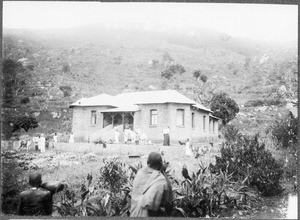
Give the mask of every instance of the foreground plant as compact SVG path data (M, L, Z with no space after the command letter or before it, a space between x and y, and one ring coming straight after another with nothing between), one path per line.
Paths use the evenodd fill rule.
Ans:
M233 138L227 139L222 145L221 150L220 148L221 156L216 158L216 170L220 170L224 172L227 169L229 173L233 173L232 177L233 181L238 181L249 186L255 187L261 192L263 196L277 195L283 191L280 185L280 181L283 176L283 169L281 164L274 159L270 151L265 149L265 144L259 142L259 134L252 138L238 134ZM237 132L234 130L235 134Z

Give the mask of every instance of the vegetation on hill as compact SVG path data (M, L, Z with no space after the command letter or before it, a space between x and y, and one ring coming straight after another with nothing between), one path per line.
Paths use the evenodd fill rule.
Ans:
M251 100L253 104L258 100L270 100L274 98L282 100L297 98L297 46L292 44L276 44L238 39L210 30L191 28L160 31L147 31L137 27L112 28L100 25L62 30L53 30L43 31L4 29L3 44L3 58L6 64L15 64L18 79L15 83L14 91L6 91L6 95L14 94L14 99L18 106L10 106L18 111L22 109L27 111L22 114L37 118L39 126L35 131L50 133L67 131L71 129L71 112L68 106L73 102L83 97L90 97L104 92L113 95L121 92L130 91L156 90L173 88L187 96L200 102L209 107L209 101L215 93L225 92L240 106ZM248 108L240 108L240 113L244 113ZM9 121L6 126L11 126Z

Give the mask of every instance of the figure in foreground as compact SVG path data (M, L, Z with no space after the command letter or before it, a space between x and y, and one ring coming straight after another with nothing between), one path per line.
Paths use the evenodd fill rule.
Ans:
M42 174L34 172L29 174L29 183L31 187L30 189L25 191L21 192L18 206L17 211L17 215L34 216L47 215L51 215L52 211L52 195L49 191L41 189L42 180L41 175Z
M132 193L131 206L130 217L147 217L160 216L161 214L160 209L168 209L168 205L171 201L172 196L172 192L164 175L160 171L163 165L162 158L160 154L155 152L149 154L147 162L148 166L143 168L139 170L134 180Z

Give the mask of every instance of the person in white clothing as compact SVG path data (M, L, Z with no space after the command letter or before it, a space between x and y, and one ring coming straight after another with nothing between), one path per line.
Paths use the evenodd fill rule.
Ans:
M56 148L57 147L58 137L56 132L53 137L53 148Z
M143 145L147 144L147 137L146 133L143 132L140 137L141 141L141 142Z
M43 134L39 136L38 145L38 147L43 154L45 151L45 144L46 140Z
M193 156L193 151L192 153L190 140L188 137L185 145L185 155L191 157L189 156Z
M163 145L164 146L170 146L170 136L169 135L170 131L168 126L166 126L166 127L163 131L164 138Z
M32 140L34 144L35 151L38 151L39 150L38 145L39 137L34 136L32 139Z
M70 134L69 141L69 143L74 143L74 135L72 131Z
M115 131L114 138L115 136L114 141L114 143L117 144L119 143L119 136L120 134L117 128Z

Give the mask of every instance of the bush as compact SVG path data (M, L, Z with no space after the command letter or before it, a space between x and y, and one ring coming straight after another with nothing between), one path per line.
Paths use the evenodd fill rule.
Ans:
M281 147L285 149L289 148L289 149L293 150L293 148L298 149L296 148L298 129L298 118L295 118L292 113L289 113L289 114L281 119L277 119L268 129L267 132L269 132L277 139L280 144Z
M162 73L161 71L161 76L167 79L171 79L172 75L173 77L173 72L171 70L168 69L164 70Z
M247 185L256 187L264 196L270 196L279 194L282 190L280 184L280 180L283 175L283 170L282 165L274 159L270 151L266 150L264 143L259 143L257 134L252 140L250 137L244 136L238 133L236 129L230 128L232 134L225 136L226 140L222 145L220 151L221 155L220 157L216 156L216 170L221 170L224 172L233 173L232 177L234 181L240 181L247 184ZM237 137L232 137L234 133Z
M4 156L2 153L3 158L2 169L2 179L1 206L2 212L5 214L16 214L17 207L19 200L19 196L20 192L24 190L26 185L24 178L22 181L22 175L24 175L24 170L22 170L16 160L11 157L15 156L8 153L4 153ZM8 159L8 158L12 158L13 159Z
M63 64L62 68L62 72L67 73L65 72L70 72L70 68L71 69L69 64Z
M71 95L72 89L70 86L66 85L62 86L60 86L59 88L63 93L65 98L66 97L67 97Z
M127 177L126 172L125 164L119 161L115 158L112 160L103 160L104 164L101 168L100 171L100 184L106 188L108 188L114 195L121 192L121 190L128 181Z
M200 70L196 70L193 72L193 76L196 78L200 77L201 75L201 71Z
M206 75L202 74L200 77L201 81L205 83L207 81L208 77Z
M282 106L286 104L287 103L286 100L277 98L278 99L266 99L262 100L260 99L254 100L250 100L245 103L245 107L249 107L266 106L272 106L270 105L278 106Z
M35 117L29 116L20 116L15 119L13 123L13 128L12 132L18 131L22 129L23 129L27 132L28 130L33 129L38 127L38 123Z
M25 97L21 99L21 104L26 104L30 102L30 99L27 97Z

